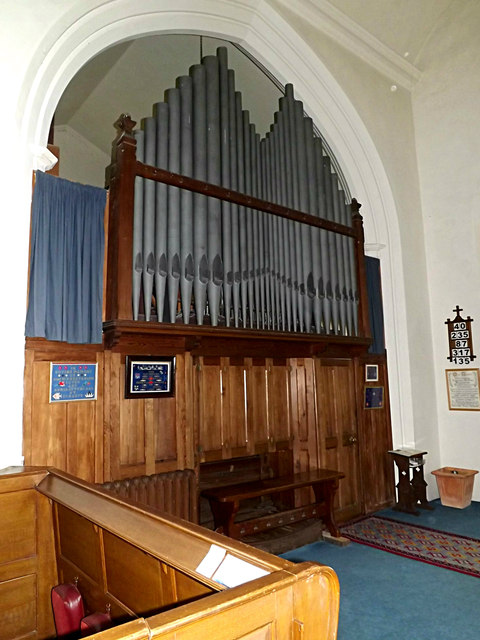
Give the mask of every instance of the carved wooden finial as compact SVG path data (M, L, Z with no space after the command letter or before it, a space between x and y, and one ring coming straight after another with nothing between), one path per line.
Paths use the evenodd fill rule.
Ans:
M359 214L360 209L362 206L362 204L358 202L355 198L352 198L351 204L351 208L352 214Z
M118 133L117 136L118 137L123 134L125 134L128 136L133 136L133 129L137 123L131 119L130 114L121 114L120 116L114 124L114 126L117 130Z

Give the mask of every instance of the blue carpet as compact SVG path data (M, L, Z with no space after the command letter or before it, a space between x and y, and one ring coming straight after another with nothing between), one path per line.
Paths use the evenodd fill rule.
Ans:
M397 638L412 640L480 640L480 619L478 615L478 607L480 600L480 582L478 578L458 573L355 543L343 548L324 542L317 542L286 553L282 556L294 562L313 561L331 566L339 577L341 593L338 640L393 640ZM378 514L480 539L480 503L474 503L468 508L461 510L441 506L440 501L433 501L434 511L422 511L418 517L385 509Z

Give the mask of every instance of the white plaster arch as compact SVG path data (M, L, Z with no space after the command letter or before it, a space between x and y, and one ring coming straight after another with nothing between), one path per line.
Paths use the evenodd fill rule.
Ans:
M389 355L389 374L393 437L396 445L414 443L413 424L411 392L409 386L410 372L400 234L395 203L387 176L379 155L363 122L343 90L322 62L306 43L265 0L176 0L173 7L171 0L144 0L140 3L123 0L76 0L68 11L50 28L36 53L26 76L18 113L22 121L21 138L25 149L31 149L33 145L45 145L50 122L57 104L69 81L88 60L113 44L141 35L160 33L185 33L204 34L237 42L250 52L282 82L293 82L298 96L321 129L342 167L352 193L364 205L366 244L386 247L381 252L386 342Z

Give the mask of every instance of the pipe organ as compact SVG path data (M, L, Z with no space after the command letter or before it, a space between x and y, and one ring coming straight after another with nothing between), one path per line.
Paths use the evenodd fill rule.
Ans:
M176 86L165 91L165 100L154 105L152 116L143 118L141 127L134 132L137 166L155 167L159 171L137 171L134 186L132 281L132 319L164 322L344 336L349 338L365 334L366 328L359 317L358 236L344 189L320 137L315 135L312 119L305 115L302 102L295 98L292 85L287 85L269 131L261 138L242 103L242 94L236 90L234 70L228 68L227 49L221 46L215 55L209 55L176 80ZM185 180L159 181L158 174L183 176Z

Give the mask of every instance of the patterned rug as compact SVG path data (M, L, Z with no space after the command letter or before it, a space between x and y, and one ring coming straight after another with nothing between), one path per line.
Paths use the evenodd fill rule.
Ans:
M464 536L439 531L429 528L377 516L371 516L357 522L341 527L341 534L355 542L373 547L399 555L470 575L480 577L480 540L475 539Z

